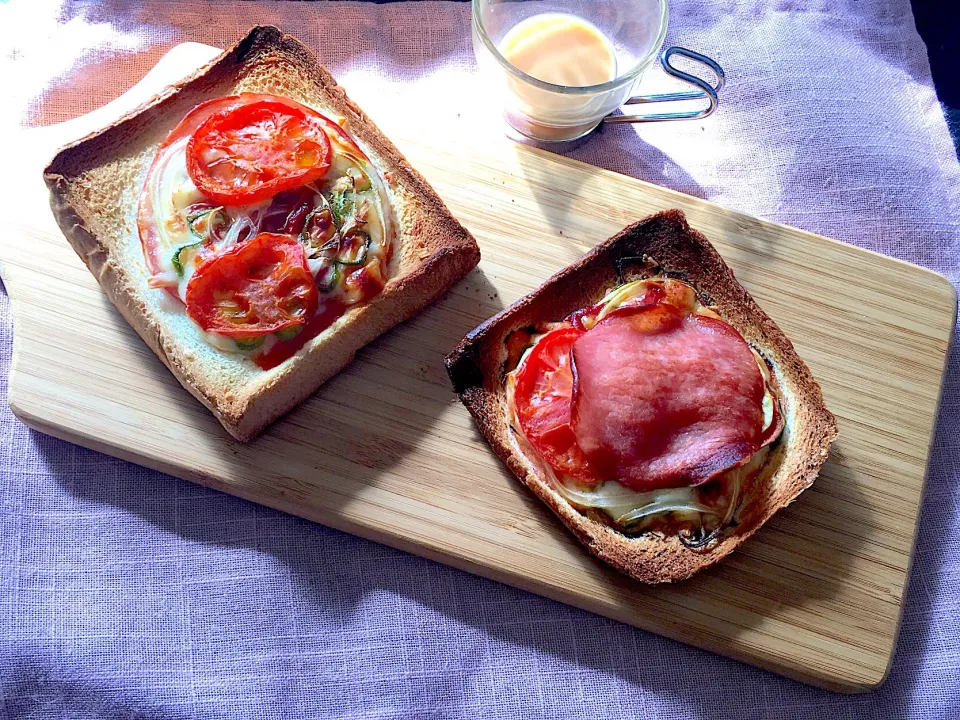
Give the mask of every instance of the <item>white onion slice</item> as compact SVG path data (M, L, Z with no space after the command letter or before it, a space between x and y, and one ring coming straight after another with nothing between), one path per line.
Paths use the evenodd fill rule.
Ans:
M244 230L249 230L249 237L253 237L258 231L258 225L252 221L249 216L241 216L235 220L226 234L223 239L216 244L216 251L219 253L237 244L241 232Z
M309 270L315 277L329 262L324 258L307 258L307 262Z
M594 321L598 322L633 297L641 294L645 292L650 283L646 278L621 285L610 290L607 294L601 301L603 305L596 317Z
M642 518L653 514L671 512L684 512L717 515L717 510L708 507L696 501L696 490L688 487L639 492L626 487L615 481L608 481L600 484L595 489L587 490L572 487L569 480L552 475L553 484L557 491L571 503L581 508L589 508L603 510L620 524L628 524Z
M628 504L635 508L647 503L655 503L658 495L654 492L642 493L631 490L616 482L607 482L603 483L593 490L583 490L572 487L568 484L558 479L557 485L569 501L585 507L600 508L611 508Z
M387 191L376 167L371 163L366 166L368 170L366 174L374 189L378 200L378 216L380 221L382 232L382 242L384 246L389 246L393 239L393 220L389 195Z
M147 280L148 287L156 289L161 288L172 288L178 286L180 279L178 275L175 271L166 271L149 276Z
M697 503L686 503L667 502L663 503L652 503L644 507L633 510L617 518L616 523L623 525L627 525L641 519L655 514L675 512L679 512L710 515L715 515L716 511L701 504Z

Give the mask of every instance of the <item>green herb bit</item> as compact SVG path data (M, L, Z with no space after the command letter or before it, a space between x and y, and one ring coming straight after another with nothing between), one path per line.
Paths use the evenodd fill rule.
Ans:
M353 211L354 203L355 183L354 178L348 175L344 175L333 184L330 203L334 218L337 225L338 229L342 228L348 217Z

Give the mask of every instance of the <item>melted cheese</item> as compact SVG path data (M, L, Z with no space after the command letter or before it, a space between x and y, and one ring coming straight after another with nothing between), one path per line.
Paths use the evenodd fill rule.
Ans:
M190 206L209 202L189 176L186 161L186 148L190 138L186 136L166 148L151 176L152 181L147 190L153 211L158 248L157 259L162 271L151 278L153 287L175 286L181 301L185 301L187 285L195 272L199 261L195 250L190 246L200 240L191 231L187 218ZM331 132L330 136L333 153L330 170L318 186L330 186L340 178L350 175L354 180L356 204L365 206L366 217L363 228L371 238L367 258L379 260L380 268L386 268L393 235L392 216L388 196L382 179L374 166ZM257 203L221 208L232 227L239 226L232 238L228 230L225 242L219 243L217 252L224 250L236 241L236 233L242 223L253 230L250 236L258 231L260 212L271 206L272 198ZM239 347L232 339L197 329L208 344L226 352L250 352ZM339 283L325 298L335 297L345 305L356 303L344 283ZM315 275L328 267L330 261L308 257L308 264ZM275 341L272 334L258 350L264 351ZM182 273L175 266L174 257L179 249ZM181 314L185 308L181 305L170 310Z
M189 140L187 136L169 146L160 160L153 185L148 189L154 213L155 227L160 250L157 258L164 272L178 278L177 292L181 300L185 299L187 286L196 269L195 251L187 246L180 254L183 276L178 273L173 261L176 251L199 240L191 231L187 220L188 208L198 203L206 203L207 199L196 186L189 175L186 163L186 147ZM224 212L233 222L250 217L253 212L262 209L270 204L270 199L256 204L224 208Z

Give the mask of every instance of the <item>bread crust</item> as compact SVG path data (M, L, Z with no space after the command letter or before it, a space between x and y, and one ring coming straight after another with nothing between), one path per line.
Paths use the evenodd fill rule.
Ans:
M53 212L61 230L120 312L187 390L212 411L232 436L247 441L342 369L364 345L435 300L480 262L479 248L471 235L454 217L426 181L356 105L306 46L273 27L255 27L240 41L183 81L169 87L116 122L59 150L44 172ZM249 90L289 96L317 110L342 117L348 130L387 179L396 230L389 279L382 293L364 305L350 309L333 327L309 342L297 355L272 370L261 370L248 360L224 358L200 339L185 336L183 323L165 315L156 291L146 287L146 272L135 221L136 207L146 170L163 138L193 106L207 99Z
M545 502L591 553L624 573L646 584L680 581L726 557L759 529L773 514L796 499L814 481L837 434L837 422L824 403L821 390L787 338L734 277L730 269L705 237L690 228L681 212L670 209L629 226L471 332L445 360L456 393L476 421L483 436L516 477ZM643 261L624 258L650 258L659 266L656 274L674 276L694 286L703 302L712 306L769 362L785 416L785 429L772 448L763 470L744 498L735 525L722 532L718 541L697 550L684 545L677 537L651 533L630 537L576 509L551 487L541 458L516 450L507 408L505 380L508 371L507 340L513 332L544 322L561 321L572 312L597 303L618 280L618 264L626 281L652 274Z

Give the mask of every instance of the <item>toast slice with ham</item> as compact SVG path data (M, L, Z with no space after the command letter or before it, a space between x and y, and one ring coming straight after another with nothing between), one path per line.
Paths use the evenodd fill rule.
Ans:
M824 403L821 390L785 335L748 294L707 239L689 227L682 213L673 209L633 224L470 333L445 360L456 393L475 419L483 436L512 472L547 505L594 555L643 583L680 581L724 558L757 531L773 514L793 501L813 483L837 434L837 422ZM679 280L695 289L698 304L733 328L763 364L779 415L774 414L773 440L753 441L757 454L750 479L730 503L730 514L708 534L679 530L667 511L662 522L637 531L611 520L609 514L578 502L579 495L565 491L555 463L549 462L527 438L514 405L515 371L531 353L537 339L581 310L596 306L613 289L642 278ZM594 436L607 435L607 444L622 445L616 436L624 422L617 409L643 390L619 387L614 400L585 412L581 401L578 431L594 433L581 439L585 447L602 444ZM592 387L605 381L596 367L599 336L586 334L592 340L576 346ZM737 433L739 420L704 412L715 425L693 425L693 430L730 422L724 436ZM668 458L675 467L705 467L701 457L684 464L681 443ZM726 458L709 477L692 477L690 484L709 489L705 482L732 464ZM592 416L609 419L607 427L582 427ZM588 389L578 388L574 367L574 407ZM668 412L657 408L670 403L651 402L644 412ZM604 325L605 335L623 334L611 322ZM671 398L674 407L682 400L689 414L690 398ZM720 403L715 388L703 396ZM684 442L690 441L690 427L683 428ZM650 458L644 458L640 468L652 467ZM632 376L640 385L641 369ZM630 370L629 358L619 364ZM672 386L654 382L656 389ZM738 456L734 465L748 462Z

